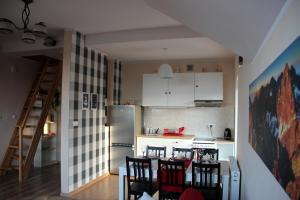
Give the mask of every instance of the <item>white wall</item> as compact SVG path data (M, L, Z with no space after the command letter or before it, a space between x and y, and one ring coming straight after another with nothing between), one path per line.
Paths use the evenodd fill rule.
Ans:
M142 82L143 74L148 73L157 73L160 65L166 61L137 61L135 62L126 62L123 64L122 75L122 94L121 101L124 103L131 102L136 104L141 105L142 99ZM181 73L186 72L186 64L194 64L194 72L211 71L223 71L224 87L224 105L232 105L234 102L234 58L231 59L224 59L202 60L192 59L186 60L169 60L167 61L173 68L174 72Z
M177 108L159 109L145 108L144 113L144 127L157 128L163 129L164 128L178 128L184 126L186 129L186 134L193 134L199 137L210 137L210 133L207 124L212 123L216 125L213 129L214 136L221 137L223 136L224 129L228 127L232 129L232 134L234 134L234 106L235 102L234 97L234 59L197 60L169 60L168 63L172 66L174 71L183 73L186 72L186 64L194 64L194 72L209 71L223 71L224 78L224 102L222 107L200 108ZM162 61L147 61L143 62L137 62L125 63L123 68L122 87L122 102L125 103L129 102L130 103L141 104L142 100L142 78L144 73L157 73L159 67Z
M185 108L170 108L166 109L152 108L144 108L144 127L151 128L160 128L161 132L165 128L174 128L185 127L185 134L190 134L194 135L198 137L210 137L213 135L215 137L223 137L225 128L230 128L232 131L232 135L234 138L234 105L229 105L231 106L213 107ZM212 130L212 135L211 134L208 128L207 124L215 124Z
M0 160L1 163L3 158L11 137L12 132L16 124L26 98L29 92L32 83L35 77L39 64L36 62L27 59L5 56L0 54L0 89L1 93L0 104ZM15 118L12 116L15 115Z
M259 76L300 34L300 0L294 0L292 1L288 1L279 16L264 44L253 61L243 66L238 72L239 86L238 113L238 124L237 147L237 155L241 169L242 177L242 187L241 200L263 200L275 199L282 200L289 199L288 195L285 192L269 170L267 168L259 157L252 148L248 142L248 107L249 103L248 99L249 95L249 84Z

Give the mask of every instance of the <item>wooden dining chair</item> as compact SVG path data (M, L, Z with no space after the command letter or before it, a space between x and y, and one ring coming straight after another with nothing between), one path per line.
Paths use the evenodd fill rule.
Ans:
M209 156L211 160L217 160L215 161L219 160L219 150L217 149L205 148L201 148L203 149L198 149L197 153L198 151L198 153L197 157L200 158L202 158L207 155Z
M162 158L166 157L166 147L161 147L151 146L147 146L146 149L146 157L153 157Z
M158 179L159 196L159 200L164 199L179 199L180 195L184 192L185 188L185 165L184 161L167 161L158 159L158 176L157 181Z
M198 189L200 189L203 194L205 198L205 200L217 200L221 199L221 193L220 172L220 163L216 163L212 164L213 163L192 162L192 187Z
M192 160L194 156L194 152L192 148L177 148L173 147L172 152L173 157L189 159L190 160Z
M143 194L145 192L152 196L158 190L157 187L157 183L152 180L153 174L152 176L151 159L143 158L131 158L127 156L126 159L127 180L128 192L128 199L130 199L132 194L133 196L134 194L134 199L136 199L140 198Z

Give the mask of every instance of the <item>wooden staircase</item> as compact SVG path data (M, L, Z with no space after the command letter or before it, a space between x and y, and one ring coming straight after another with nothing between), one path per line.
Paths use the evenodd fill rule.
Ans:
M58 86L60 84L62 71L61 62L59 61L48 58L44 63L42 71L38 73L36 78L32 85L31 90L27 97L16 126L15 127L8 147L0 168L0 175L5 175L8 171L17 170L19 173L19 182L28 177L37 148L38 144L43 133L43 129L50 107Z

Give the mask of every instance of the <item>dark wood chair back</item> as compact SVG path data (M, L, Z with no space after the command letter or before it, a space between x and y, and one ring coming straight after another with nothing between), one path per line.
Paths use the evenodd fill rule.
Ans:
M205 199L220 199L221 197L220 176L220 163L213 163L215 164L209 163L193 162L192 165L192 187L195 188L199 189L204 192ZM207 195L205 195L205 192L207 192Z
M178 157L183 156L183 158L189 159L192 160L194 156L194 152L192 148L177 148L173 147L173 151L172 154L174 157Z
M166 147L161 147L151 146L147 146L146 151L146 157L155 157L162 158L166 157Z
M149 158L131 158L127 156L126 159L127 180L128 190L128 199L130 199L130 195L135 195L135 199L138 195L138 197L142 196L143 192L145 191L149 193L150 195L153 190L152 185L153 187L152 176L151 159ZM136 188L140 189L140 191L136 189Z
M185 189L185 165L184 161L167 161L158 159L158 176L157 180L158 180L159 195L159 199L178 199L182 193Z
M219 160L219 151L218 149L202 148L203 149L198 149L198 154L201 154L196 157L201 158L204 156L209 155L212 160L217 160L215 161Z

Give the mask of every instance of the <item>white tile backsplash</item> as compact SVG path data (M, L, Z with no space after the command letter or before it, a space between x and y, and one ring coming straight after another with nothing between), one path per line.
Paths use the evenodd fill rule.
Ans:
M161 132L165 128L174 128L185 127L185 134L193 134L199 137L211 137L210 131L207 125L210 124L214 124L213 131L213 135L216 137L223 137L224 129L229 127L232 131L232 136L234 136L234 106L226 106L222 107L208 107L186 108L144 108L144 128L160 128Z

